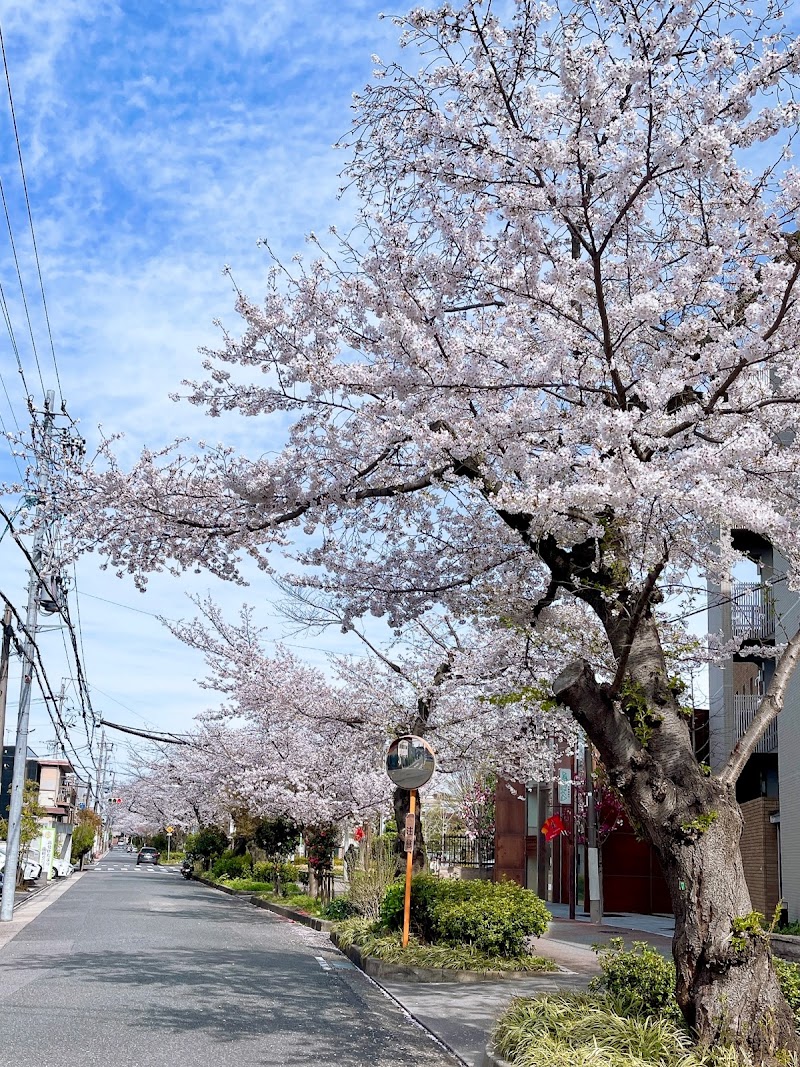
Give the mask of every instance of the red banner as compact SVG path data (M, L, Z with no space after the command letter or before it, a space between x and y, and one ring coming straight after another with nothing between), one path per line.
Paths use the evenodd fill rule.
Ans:
M550 841L567 830L560 816L556 814L548 818L541 827L541 831L544 836L546 841Z

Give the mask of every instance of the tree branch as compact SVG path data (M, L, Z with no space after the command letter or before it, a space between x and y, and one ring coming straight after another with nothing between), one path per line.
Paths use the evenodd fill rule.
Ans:
M789 641L785 650L777 663L775 673L766 693L762 699L750 725L734 747L719 777L722 782L732 785L736 782L747 761L752 754L770 722L777 717L783 706L787 690L800 657L800 630Z
M552 688L557 700L569 708L577 722L585 729L590 740L599 750L604 766L617 777L621 774L630 775L638 759L641 747L628 720L611 698L608 688L599 684L589 663L582 658L567 666L554 680Z

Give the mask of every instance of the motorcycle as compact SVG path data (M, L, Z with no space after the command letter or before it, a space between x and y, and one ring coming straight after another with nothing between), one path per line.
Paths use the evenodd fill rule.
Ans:
M183 860L180 870L181 875L187 880L191 880L194 866L193 860L187 857L187 858Z

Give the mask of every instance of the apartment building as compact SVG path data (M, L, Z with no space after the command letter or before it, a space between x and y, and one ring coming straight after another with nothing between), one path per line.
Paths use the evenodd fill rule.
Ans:
M746 531L733 531L733 546L747 557L728 580L709 589L709 632L722 634L724 639L742 638L741 652L723 665L709 668L710 764L717 771L751 722L774 673L774 660L764 650L786 641L800 627L800 596L788 588L785 563L765 539ZM794 676L782 712L766 731L737 782L737 797L745 820L740 848L754 908L770 916L780 898L785 901L790 920L800 920L800 677Z
M49 879L64 867L55 861L70 861L71 837L79 802L79 784L71 763L65 759L38 757L29 747L26 764L26 780L36 781L39 786L38 803L45 813L39 820L41 831L28 846L27 859L42 866L42 877ZM13 746L4 746L2 756L2 778L0 782L0 817L7 819L15 751Z

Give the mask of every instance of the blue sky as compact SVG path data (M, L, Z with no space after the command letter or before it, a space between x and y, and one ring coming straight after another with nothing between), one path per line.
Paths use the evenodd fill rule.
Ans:
M370 79L373 52L387 59L397 51L397 30L371 0L348 0L336 5L310 0L105 3L101 0L0 0L1 21L63 396L91 445L98 430L125 432L122 454L131 459L143 444L158 445L179 434L252 438L255 426L209 424L198 411L167 399L182 378L198 374L198 346L216 342L215 318L236 329L231 282L221 271L229 263L238 286L254 299L261 298L267 263L257 239L266 237L282 257L303 249L304 233L347 218L352 208L337 198L338 172L346 159L331 146L348 129L350 97ZM175 730L185 728L208 700L193 684L203 664L165 632L152 615L185 616L192 613L184 592L210 590L233 611L244 597L259 604L269 622L275 593L261 577L251 590L224 587L205 576L185 580L155 579L144 597L88 559L80 564L77 575L86 666L96 708L112 720ZM57 388L41 306L5 86L0 83L0 175L6 195L45 386ZM41 388L27 331L8 235L0 215L0 271L29 388L40 403ZM23 389L5 328L0 334L0 368L11 402L0 392L0 417L7 428L28 423ZM26 579L23 557L6 539L0 545L0 586L22 609ZM40 642L54 687L68 674L61 631L43 632ZM42 704L33 704L31 745L41 752L51 734ZM13 663L6 740L10 741L18 688L18 665ZM7 480L13 469L8 451L0 449L0 477ZM308 638L309 658L321 660L321 638Z

